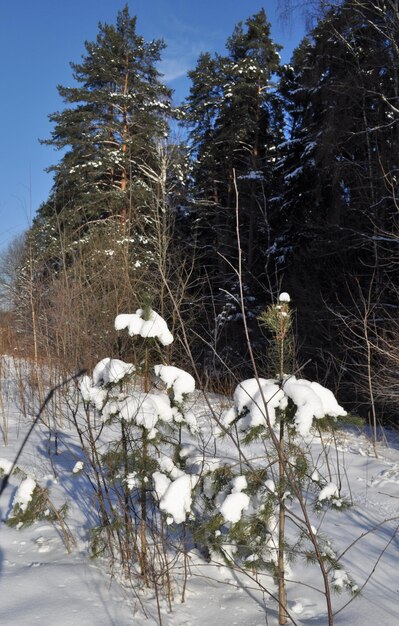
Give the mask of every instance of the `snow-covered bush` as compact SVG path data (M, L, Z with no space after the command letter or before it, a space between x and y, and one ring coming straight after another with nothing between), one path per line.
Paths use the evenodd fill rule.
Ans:
M95 367L91 377L85 375L80 382L80 390L87 410L94 410L99 430L103 431L100 439L92 432L90 444L90 458L97 485L100 519L101 523L93 532L93 552L97 554L103 551L119 550L118 556L125 571L130 574L136 563L139 567L144 584L153 585L160 575L155 573L160 548L158 544L167 545L167 531L164 527L164 519L168 524L184 522L191 509L191 493L196 483L195 477L185 474L179 454L182 430L195 437L197 426L194 415L185 409L185 400L195 389L195 381L190 374L174 366L150 362L150 356L161 353L160 349L173 341L173 337L162 317L147 306L133 314L121 314L116 317L115 326L116 331L127 330L133 341L141 342L144 355L140 363L132 364L109 358L102 359Z
M339 483L330 476L323 477L325 466L322 454L316 463L310 453L309 443L318 433L320 426L336 428L347 415L331 391L319 384L287 373L295 365L292 335L292 317L289 294L283 293L277 304L269 308L260 318L272 336L272 351L276 376L269 380L258 376L241 382L235 389L232 406L221 417L218 432L236 442L237 454L229 462L225 461L212 470L202 472L202 518L196 531L198 539L207 545L211 558L221 558L232 566L257 572L270 571L277 582L280 607L280 623L285 624L288 618L286 611L287 603L285 584L290 575L290 562L302 555L309 562L317 562L322 571L325 595L329 598L330 586L355 592L356 588L347 574L339 575L342 570L331 546L325 538L319 538L316 528L318 513L329 508L342 509L348 504L341 496ZM259 456L259 443L263 449L263 454ZM254 458L252 449L258 451Z
M328 540L318 536L317 515L328 508L342 509L346 504L340 493L340 481L326 471L322 453L315 463L310 453L309 440L328 425L336 427L347 414L330 391L318 383L287 373L294 368L289 294L282 294L279 303L266 311L262 318L273 338L276 374L274 378L253 377L238 384L234 393L232 406L223 413L213 434L233 441L235 452L219 456L205 452L206 446L193 413L185 408L185 400L196 388L191 375L175 366L151 362L149 355L162 355L161 349L174 340L164 320L149 308L118 316L115 321L116 331L128 331L133 340L144 345L144 359L134 364L111 358L102 359L94 369L92 377L84 376L80 382L80 389L87 411L88 455L92 470L92 483L96 486L100 524L93 531L93 554L105 552L120 562L128 576L138 568L144 584L156 586L161 579L170 591L170 569L164 566L183 554L190 545L200 547L208 557L257 574L269 572L277 581L281 624L287 621L285 584L290 572L290 562L299 557L319 564L328 606L331 587L356 591L347 573L343 570Z
M19 486L14 497L12 505L12 512L8 517L6 521L7 525L20 528L33 524L34 522L44 518L49 515L48 502L48 490L40 487L32 477L27 477L22 480Z
M22 528L30 526L36 522L44 519L51 522L61 522L67 513L67 504L64 504L58 511L51 503L49 497L49 488L41 486L32 476L28 476L21 471L14 471L13 474L19 474L23 477L15 493L12 504L12 509L5 522L10 527ZM5 466L0 461L0 466Z

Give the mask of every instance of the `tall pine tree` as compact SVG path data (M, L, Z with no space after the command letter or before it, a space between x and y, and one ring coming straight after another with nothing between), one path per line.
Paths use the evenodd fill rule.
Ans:
M170 92L161 82L156 66L164 45L160 40L146 42L136 31L136 17L131 17L127 6L117 14L116 25L100 24L96 42L85 42L86 53L80 63L71 63L76 87L58 86L58 92L68 107L49 116L55 126L50 139L43 142L64 151L60 163L48 169L54 172L54 185L49 199L39 210L34 229L44 234L43 244L47 247L52 241L59 245L59 239L66 236L76 242L86 236L93 224L116 218L124 235L134 236L137 228L141 232L148 213L141 210L148 190L141 166L156 166L156 144L167 136L167 116L171 114ZM140 245L140 238L135 243Z
M116 24L100 24L96 41L85 43L85 52L80 63L71 63L75 87L58 86L58 90L66 105L63 110L49 116L55 127L51 136L45 143L62 151L60 162L49 169L54 172L54 183L49 199L40 207L28 237L29 247L24 275L29 277L34 296L28 304L41 328L43 337L70 362L90 364L100 350L109 351L109 345L101 345L103 332L119 309L134 310L145 296L156 300L160 290L160 264L164 273L170 226L167 197L173 151L167 149L168 120L171 114L170 90L163 85L157 67L164 44L159 40L147 42L136 32L136 17L131 17L127 6L117 14Z

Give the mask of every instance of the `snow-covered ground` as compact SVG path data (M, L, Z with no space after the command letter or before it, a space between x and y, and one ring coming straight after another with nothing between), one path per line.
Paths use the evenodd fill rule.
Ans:
M48 457L49 440L46 428L40 424L36 426L18 462L18 467L45 486L51 487L51 497L56 506L67 500L69 504L67 523L76 543L69 555L60 529L48 522L37 522L28 528L18 530L7 526L2 522L10 513L21 478L12 476L0 500L0 622L2 626L24 626L34 624L42 626L136 625L141 626L161 623L153 592L120 586L107 572L105 564L88 559L88 531L94 517L94 505L83 474L75 470L82 457L76 433L65 421L59 440L59 454ZM378 446L378 458L366 436L353 430L339 433L337 451L332 451L331 462L336 468L337 454L344 470L341 477L344 493L354 504L345 511L331 511L317 519L322 534L329 538L337 554L345 553L341 560L345 569L360 588L367 582L360 594L340 612L351 598L345 593L334 595L335 624L355 626L377 624L392 626L399 624L399 532L399 437L393 433L385 433L387 442ZM276 594L276 588L271 577L262 577L263 592L251 572L246 575L205 561L194 552L189 559L189 578L184 603L181 602L182 584L177 583L172 613L162 600L160 613L162 626L265 626L277 624L277 604L268 594ZM288 606L295 623L324 626L327 622L324 598L321 592L321 576L317 567L298 561L292 565L292 582L288 582ZM7 393L2 404L7 420L8 446L4 445L3 433L0 429L0 467L6 467L6 461L12 462L32 421L18 409L17 394ZM210 428L208 408L200 393L193 407L202 429ZM321 449L320 439L316 436L311 446L312 455L317 458ZM218 444L217 455L228 454L228 443ZM210 397L218 413L222 399ZM3 379L2 386L9 388L10 382Z

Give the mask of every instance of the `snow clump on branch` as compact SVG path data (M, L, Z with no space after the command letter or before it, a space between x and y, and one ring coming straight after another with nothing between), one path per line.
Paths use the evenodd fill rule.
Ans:
M154 374L158 377L165 383L167 389L173 389L174 401L180 404L183 400L185 395L192 393L195 389L195 380L191 375L183 370L173 366L159 365L154 366Z
M12 506L14 509L18 505L23 513L27 509L28 505L32 498L34 491L36 487L36 483L34 479L30 477L28 477L23 480L18 488L13 500L13 504Z
M235 390L234 395L235 413L227 412L222 419L222 424L226 427L239 415L244 415L239 424L240 431L262 425L273 427L276 420L276 409L279 408L283 410L287 405L287 401L283 391L277 386L274 380L261 378L257 379L253 378L244 381L239 384Z
M294 425L297 433L303 437L308 436L313 423L313 418L320 419L329 416L334 418L343 417L348 414L338 403L333 393L318 383L290 376L285 378L282 384L272 379L249 379L242 382L238 385L234 393L234 406L225 412L220 422L224 428L228 428L236 419L239 430L245 431L258 426L274 428L278 411L284 411L287 407L290 399L296 407L294 418Z
M320 419L326 416L335 417L344 416L348 414L337 402L333 393L329 390L318 383L309 381L302 379L296 379L294 375L285 380L283 387L284 392L293 402L297 408L294 418L295 427L298 433L304 437L308 435L313 422L313 418Z
M95 367L92 374L93 382L95 386L102 384L106 385L118 383L126 377L132 375L135 370L135 366L124 362L118 359L113 359L108 357L101 360Z
M231 482L232 487L231 492L224 500L220 507L220 512L223 517L225 522L236 523L241 519L244 510L248 509L250 503L250 499L248 495L242 492L242 490L247 488L247 482L245 476L236 476Z
M144 338L157 338L163 346L171 345L174 339L168 328L165 320L157 313L151 309L149 313L149 319L143 319L144 309L139 309L133 314L121 314L116 317L115 322L115 329L118 330L128 329L129 335L134 336L138 335Z
M183 523L186 519L187 514L191 512L192 495L192 491L199 480L199 476L184 474L169 484L164 492L160 501L160 509L168 515L167 522L169 524L173 522L177 524ZM166 481L162 485L158 474L157 481L158 490L166 486Z

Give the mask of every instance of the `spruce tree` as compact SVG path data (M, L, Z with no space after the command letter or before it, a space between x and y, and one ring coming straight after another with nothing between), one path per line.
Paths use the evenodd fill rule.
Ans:
M217 350L223 346L223 335L231 334L231 323L239 322L240 314L235 306L238 287L237 275L238 243L236 231L236 216L238 212L240 236L245 268L244 287L248 305L253 309L255 300L263 292L268 231L268 203L265 199L275 192L274 167L277 146L282 140L283 117L279 99L274 90L272 80L279 67L279 47L272 40L265 12L262 10L236 26L226 44L227 54L221 55L201 54L196 68L189 75L193 83L185 107L186 120L189 125L194 158L192 198L189 219L196 230L196 253L200 255L201 270L206 277L205 297L215 303L216 320L210 322L209 336L222 338Z
M278 164L284 183L281 205L281 219L274 223L273 253L285 275L286 285L299 303L299 333L303 338L302 357L312 359L311 376L333 355L339 363L345 362L353 372L356 386L366 365L362 355L351 352L339 334L337 320L332 311L349 318L353 328L360 309L356 301L370 300L380 321L388 317L378 303L393 304L393 295L389 286L397 271L392 263L394 242L396 203L392 182L397 174L398 113L394 110L397 99L398 58L394 32L398 35L399 24L393 8L379 2L369 4L348 0L327 13L295 53L291 65L285 68L281 88L291 120L290 137L281 148L281 158Z

